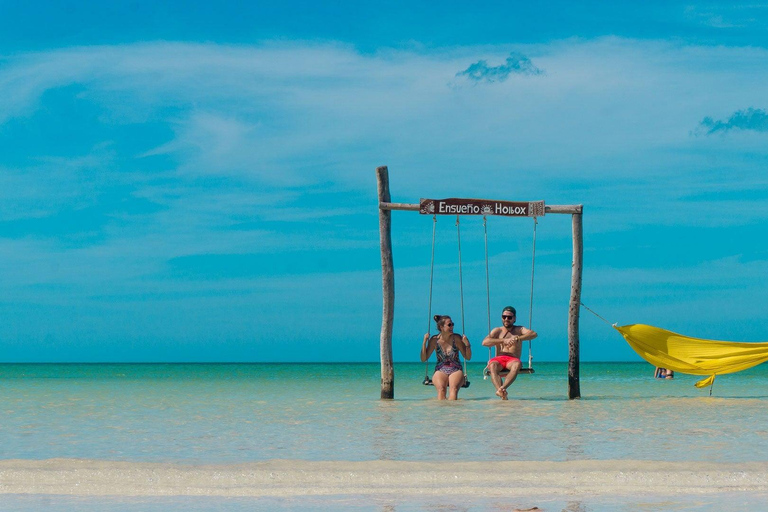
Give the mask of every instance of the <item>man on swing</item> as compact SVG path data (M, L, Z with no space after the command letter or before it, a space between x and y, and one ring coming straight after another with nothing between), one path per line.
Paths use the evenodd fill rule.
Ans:
M508 400L507 388L514 382L522 366L520 358L522 350L522 341L536 339L537 333L525 327L513 325L516 319L516 309L508 305L502 312L502 326L493 329L481 344L487 347L496 347L496 356L489 360L487 367L496 390L496 395L503 400ZM508 369L508 374L502 383L500 372Z

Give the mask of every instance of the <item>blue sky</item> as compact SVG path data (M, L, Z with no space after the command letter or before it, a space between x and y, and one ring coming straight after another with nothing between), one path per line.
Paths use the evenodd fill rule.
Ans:
M417 202L420 197L478 197L584 205L584 302L612 322L652 324L701 338L768 341L768 324L764 310L768 251L768 4L667 2L554 4L383 2L184 3L164 2L0 2L0 361L377 361L381 314L381 282L374 168L389 165L393 201ZM431 219L407 212L393 213L397 297L394 342L395 361L415 361L427 325ZM533 326L540 334L533 353L541 361L567 360L566 326L571 262L570 217L550 214L539 221ZM492 321L505 304L517 305L520 319L528 319L532 221L491 217L489 221ZM466 334L478 344L487 329L482 221L472 217L462 220ZM460 316L455 225L451 218L439 219L433 312ZM598 319L582 311L582 360L638 360L619 335Z

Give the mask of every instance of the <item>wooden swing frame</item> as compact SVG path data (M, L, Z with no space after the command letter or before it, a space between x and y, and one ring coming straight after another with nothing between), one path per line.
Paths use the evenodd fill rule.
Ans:
M422 200L419 204L399 203L392 203L389 185L389 175L387 165L376 168L377 181L382 273L383 308L380 341L381 381L381 399L394 399L394 369L392 353L392 338L394 315L394 269L391 236L391 210L414 211L436 215L496 215L526 217L533 216L532 209L540 209L536 216L547 214L572 214L572 234L573 256L568 321L568 337L569 349L567 398L572 399L581 398L579 378L579 320L582 277L583 243L583 232L582 223L583 205L544 205L544 201L526 202L515 202L478 199L461 199L441 200L446 204L450 204L449 211L435 210L434 200ZM432 211L423 211L430 207Z

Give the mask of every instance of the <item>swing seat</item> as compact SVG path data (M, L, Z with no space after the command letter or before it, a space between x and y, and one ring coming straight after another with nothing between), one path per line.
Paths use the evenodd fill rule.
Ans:
M422 383L423 385L428 386L432 386L434 385L432 381L429 377L425 377L424 381ZM465 376L464 382L461 387L464 388L468 388L471 384L467 377Z
M534 368L522 368L518 371L518 375L521 374L531 374L535 373ZM505 377L509 374L509 370L506 369L499 372L500 377ZM484 377L490 376L490 372L486 366L483 372Z

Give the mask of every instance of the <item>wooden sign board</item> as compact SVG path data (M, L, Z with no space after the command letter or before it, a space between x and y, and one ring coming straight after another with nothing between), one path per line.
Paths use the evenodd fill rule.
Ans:
M486 215L519 216L537 217L545 215L545 208L544 201L522 202L502 201L483 199L448 198L444 199L427 199L421 198L419 208L420 214L437 215Z

